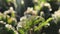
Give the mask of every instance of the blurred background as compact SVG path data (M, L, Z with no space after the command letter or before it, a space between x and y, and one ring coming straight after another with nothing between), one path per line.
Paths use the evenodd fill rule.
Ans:
M60 0L0 0L0 34L60 34Z

